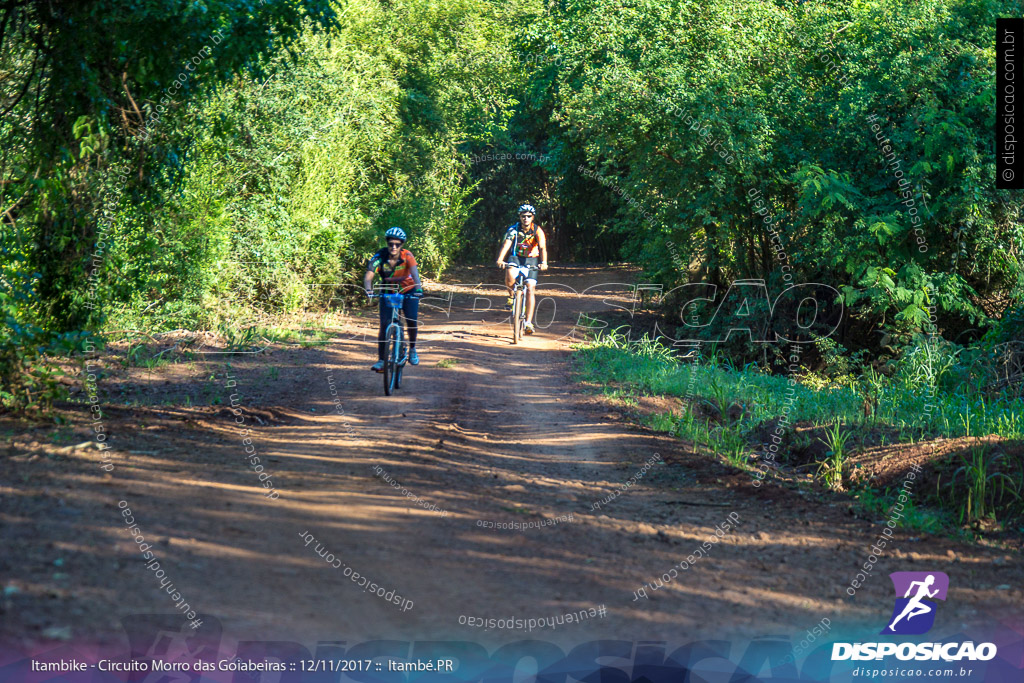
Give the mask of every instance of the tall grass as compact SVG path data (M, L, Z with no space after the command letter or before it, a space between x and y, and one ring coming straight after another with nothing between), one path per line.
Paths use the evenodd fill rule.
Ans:
M846 453L845 446L853 432L841 429L841 424L837 423L825 430L826 438L818 440L829 448L827 456L819 465L819 472L823 477L827 485L834 490L840 490L842 486L844 461Z
M766 368L751 364L739 369L709 353L699 365L678 359L672 350L647 337L635 341L616 329L576 347L577 363L585 381L609 383L650 393L686 397L688 387L692 398L715 405L720 411L733 402L741 403L754 423L774 418L782 414L788 388L796 391L789 412L791 422L806 421L818 425L838 423L887 425L900 430L902 438L947 437L996 435L1010 439L1020 439L1024 430L1024 402L1008 392L993 396L985 395L982 382L948 350L911 348L883 375L869 368L854 381L838 385L805 369L796 378L795 388L785 376L772 375ZM866 401L873 407L868 415L865 410Z
M858 427L883 428L880 438L911 444L926 438L995 436L1020 440L1024 426L1024 401L1012 391L988 395L984 378L952 347L910 348L885 374L868 367L858 379L844 369L842 382L804 369L793 378L774 375L753 364L738 368L714 354L696 354L697 362L688 362L650 338L632 340L617 329L576 347L577 366L584 380L614 385L616 392L632 395L640 392L677 396L685 400L682 416L658 415L651 422L651 427L672 433L740 469L750 469L748 436L758 424L788 415L789 424L806 423L823 428L824 437L818 439L829 451L817 464L817 476L832 490L842 490L849 442ZM977 446L937 482L938 490L931 502L948 513L922 509L910 523L915 528L935 533L941 527L1018 519L1024 510L1024 472L1000 454L988 455ZM870 510L880 506L892 496L858 483L857 500ZM806 434L792 443L798 450L810 447L813 436Z
M1014 502L1020 502L1022 483L1003 472L995 470L1004 456L988 457L984 448L977 447L970 450L970 457L962 456L962 464L953 474L953 480L950 489L952 496L960 499L951 501L959 510L961 523L978 521L994 515L999 506L1008 498L1012 498Z

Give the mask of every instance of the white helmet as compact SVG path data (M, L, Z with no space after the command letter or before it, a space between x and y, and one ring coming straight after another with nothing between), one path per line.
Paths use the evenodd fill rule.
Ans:
M385 238L395 238L399 239L403 242L407 241L407 236L404 230L399 227L392 227L387 230L385 234Z

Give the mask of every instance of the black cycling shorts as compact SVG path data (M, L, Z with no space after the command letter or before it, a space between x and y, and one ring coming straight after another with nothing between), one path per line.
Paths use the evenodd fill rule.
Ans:
M506 262L522 266L529 266L530 268L528 272L527 279L535 282L538 280L539 268L538 270L539 257L521 257L512 255L508 257Z

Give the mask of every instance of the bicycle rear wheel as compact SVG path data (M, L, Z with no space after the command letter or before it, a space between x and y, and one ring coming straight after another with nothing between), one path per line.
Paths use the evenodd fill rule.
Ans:
M387 330L386 337L383 380L384 380L384 392L387 397L392 394L395 384L395 374L397 370L396 356L395 353L398 343L396 330L392 327Z
M520 319L523 314L524 297L522 289L516 288L514 295L514 301L511 321L513 332L513 343L518 345L522 331Z

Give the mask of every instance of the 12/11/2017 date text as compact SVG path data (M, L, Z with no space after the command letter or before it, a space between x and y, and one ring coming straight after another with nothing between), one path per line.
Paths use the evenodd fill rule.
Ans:
M381 663L374 663L372 659L353 660L300 660L301 670L305 672L316 672L381 671L385 669ZM426 671L449 672L454 671L454 659L439 659L437 660L416 660L404 662L391 660L387 661L387 671Z

